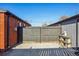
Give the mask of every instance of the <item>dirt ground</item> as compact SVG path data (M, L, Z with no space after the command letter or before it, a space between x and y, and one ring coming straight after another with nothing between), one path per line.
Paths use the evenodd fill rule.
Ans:
M39 43L41 42L29 41L24 41L23 43L13 48L14 49L31 49L44 48L59 48L60 46L58 41L53 41L47 42L43 42Z

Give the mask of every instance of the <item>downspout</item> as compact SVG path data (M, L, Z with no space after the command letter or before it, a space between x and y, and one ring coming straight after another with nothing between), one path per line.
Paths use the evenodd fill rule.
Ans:
M9 37L9 31L10 33L9 27L10 29L9 23L10 19L9 21L9 14L7 17L7 48L9 48L10 44L9 40L10 42Z
M76 47L78 47L78 19L76 19Z

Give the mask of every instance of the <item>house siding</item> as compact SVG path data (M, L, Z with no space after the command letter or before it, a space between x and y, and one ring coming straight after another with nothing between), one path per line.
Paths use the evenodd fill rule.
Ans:
M78 23L78 42L79 42L79 21ZM78 47L79 47L79 43L78 43Z
M62 32L65 31L67 32L67 36L69 36L72 42L72 47L76 47L76 18L75 20L73 19L66 21L61 23L62 27Z
M4 40L4 34L5 36L4 29L4 20L5 22L4 18L4 14L2 13L0 13L0 49L4 49L5 48L4 45L5 45Z
M0 49L7 50L7 49L12 47L17 44L17 35L18 37L17 32L15 29L16 28L20 25L19 24L20 22L22 27L30 26L30 25L27 24L29 23L26 23L14 16L8 13L2 12L0 12ZM24 25L25 23L25 26ZM18 40L19 40L19 39L18 38Z
M72 45L72 47L79 47L79 14L76 15L61 21L59 21L55 23L48 25L51 26L61 26L62 30L61 32L66 31L68 35L71 39Z

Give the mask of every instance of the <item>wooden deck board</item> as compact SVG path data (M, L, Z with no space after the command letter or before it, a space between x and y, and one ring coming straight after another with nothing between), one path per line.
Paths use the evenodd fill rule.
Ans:
M43 48L45 49L14 49L10 51L8 51L3 55L8 56L75 56L76 54L75 55L76 50L69 48L47 48L49 49L45 48L47 49Z

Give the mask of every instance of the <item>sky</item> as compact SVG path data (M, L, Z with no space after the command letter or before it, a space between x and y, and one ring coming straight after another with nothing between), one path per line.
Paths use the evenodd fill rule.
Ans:
M68 17L73 16L79 13L79 4L75 3L71 4L72 3L68 4L70 3L0 3L0 9L3 9L8 10L17 16L24 20L28 22L33 26L41 26L43 24L48 23L46 24L51 24L55 22L59 21L60 17L63 16L70 16Z

